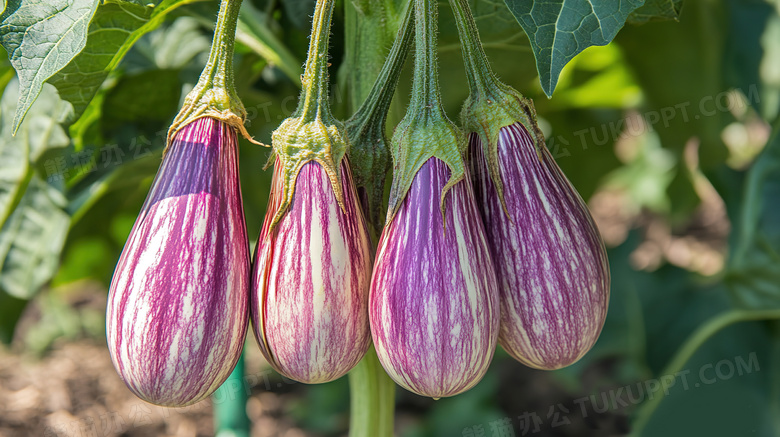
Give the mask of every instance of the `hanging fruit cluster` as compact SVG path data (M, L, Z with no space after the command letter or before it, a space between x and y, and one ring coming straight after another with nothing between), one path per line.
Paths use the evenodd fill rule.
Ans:
M335 0L317 1L298 109L272 135L273 180L266 214L251 266L238 176L237 131L248 137L243 127L245 112L233 90L232 47L240 1L222 0L210 61L170 130L169 145L159 171L120 258L111 285L107 313L108 341L114 365L128 387L142 399L161 405L186 406L207 397L226 379L240 357L250 318L262 354L279 373L303 383L324 383L341 377L358 364L373 344L384 371L399 385L417 394L438 398L456 395L476 385L486 373L498 343L517 361L539 369L556 369L575 363L594 345L606 317L610 277L605 248L588 209L548 152L538 128L532 102L498 80L491 71L466 0L449 0L458 26L470 90L461 115L462 130L449 121L441 105L436 54L438 3L432 0L411 0L394 46L367 100L345 124L333 118L328 102L328 43ZM384 134L388 108L413 38L415 47L412 99L389 144ZM382 218L385 173L393 171L386 217ZM371 234L382 228L375 255L372 251Z

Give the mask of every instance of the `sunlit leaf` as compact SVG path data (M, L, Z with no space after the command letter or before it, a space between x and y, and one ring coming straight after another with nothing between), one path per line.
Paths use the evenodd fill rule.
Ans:
M71 218L64 211L65 199L61 192L35 175L31 180L25 193L18 205L0 231L0 290L20 299L29 299L47 282L53 277L58 267L60 254L66 238Z
M623 26L630 13L644 4L643 0L505 0L508 7L528 35L534 54L542 88L549 98L552 94L558 81L559 75L564 66L580 52L591 45L607 45Z
M15 137L12 133L14 129L14 114L18 96L19 82L15 79L7 86L0 104L0 142L0 227L2 227L20 200L33 173L33 166L47 150L65 147L69 144L69 140L61 125L69 112L69 106L58 98L56 91L51 85L45 84L39 97L29 110L26 118L19 128ZM52 169L52 174L57 173Z
M23 118L39 94L45 81L68 64L84 47L86 43L88 25L97 7L98 0L11 0L0 18L0 43L8 53L20 79L21 91L13 122L13 132L17 130Z
M200 0L164 0L155 6L142 6L151 2L145 1L131 2L120 0L108 0L97 9L86 38L86 46L83 51L49 81L57 87L62 98L73 104L76 118L80 117L110 72L114 69L137 40L146 33L158 27L169 13L179 7Z

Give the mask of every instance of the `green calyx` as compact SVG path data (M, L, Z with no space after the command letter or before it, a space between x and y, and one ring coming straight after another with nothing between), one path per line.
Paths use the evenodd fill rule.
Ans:
M461 120L464 130L469 133L474 132L479 135L488 165L488 171L506 212L506 206L498 161L498 138L501 129L517 122L521 123L532 137L538 154L541 160L541 148L545 146L544 137L537 123L535 110L532 101L498 79L490 67L487 57L480 42L477 27L466 0L450 0L458 29L471 93L464 103L461 113Z
M328 49L330 25L335 0L318 0L315 9L309 50L302 81L302 91L298 106L292 117L285 120L272 134L273 153L269 160L269 165L277 157L282 165L281 173L282 181L281 205L272 220L271 226L274 227L288 210L294 194L296 180L301 169L307 162L312 161L319 163L329 177L337 200L344 211L344 195L341 188L340 165L349 148L348 138L343 124L333 117L328 102Z
M445 211L445 198L450 188L465 178L466 172L462 156L467 144L465 136L441 111L433 111L428 107L414 114L408 114L397 126L391 145L395 167L389 201L389 212L386 223L391 221L401 204L411 186L414 178L425 162L432 158L437 158L444 162L451 170L450 178L441 193L440 206L443 218Z
M492 89L486 89L480 94L472 92L464 103L461 113L461 121L465 132L474 132L479 136L487 163L488 171L503 207L506 211L506 206L498 159L498 141L500 129L518 122L522 124L532 136L539 157L541 160L541 149L544 145L544 138L536 122L536 114L531 100L524 97L513 89L497 81Z
M272 221L271 226L275 226L286 212L293 199L296 180L301 169L307 162L312 161L319 163L329 177L339 205L344 209L344 195L341 188L339 166L346 153L348 146L343 124L334 119L328 123L319 118L308 122L301 117L292 117L285 120L272 134L273 155L279 159L282 166L281 174L283 179L282 186L282 203Z
M237 20L242 0L222 0L215 29L214 37L208 61L196 85L186 97L182 108L175 118L168 131L167 144L169 145L179 130L195 120L206 117L217 119L235 128L247 139L256 144L262 144L252 139L244 127L246 116L246 111L234 88L233 67L232 63Z
M445 215L445 198L450 188L463 179L466 174L463 156L467 145L465 136L447 117L442 107L438 83L437 48L437 33L436 29L438 10L437 2L430 0L416 0L415 9L415 41L416 45L414 78L412 96L407 113L396 128L391 145L394 167L393 181L390 194L387 224L391 221L409 190L415 176L425 162L432 158L440 159L451 169L451 176L441 193L440 204L443 219Z
M356 112L345 124L351 144L349 155L356 187L365 189L368 196L368 220L377 231L382 229L382 200L384 192L385 177L391 166L391 158L385 131L385 124L396 86L409 52L414 31L414 4L409 2L396 38L380 72L366 98Z

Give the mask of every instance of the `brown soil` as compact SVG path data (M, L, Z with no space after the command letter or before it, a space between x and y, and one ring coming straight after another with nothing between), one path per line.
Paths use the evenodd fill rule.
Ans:
M44 436L49 437L173 436L208 436L214 434L211 399L185 408L167 408L151 405L137 398L127 389L114 370L106 347L93 341L84 340L76 342L59 343L42 359L0 350L0 437ZM253 423L252 437L276 436L303 437L305 433L284 420L282 411L290 395L285 393L271 393L260 390L264 382L263 377L252 381L252 394L248 404L247 411ZM256 368L258 358L254 355L248 359L248 364Z

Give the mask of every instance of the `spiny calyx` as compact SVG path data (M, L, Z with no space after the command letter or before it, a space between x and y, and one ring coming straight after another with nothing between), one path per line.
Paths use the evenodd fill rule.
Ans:
M331 118L328 123L318 116L313 119L302 116L288 118L272 133L272 142L274 151L269 163L273 162L274 156L278 157L282 166L282 195L281 204L272 221L271 226L275 226L286 212L292 202L297 177L303 165L310 161L314 161L320 164L330 179L333 190L340 207L344 212L344 195L342 189L340 170L340 164L348 149L348 140L343 124L339 121Z
M172 140L180 129L198 119L207 117L219 120L235 129L245 138L254 144L265 145L253 139L244 126L247 115L245 108L232 87L221 87L208 82L199 82L186 97L182 108L175 118L168 131L167 144L170 144Z

